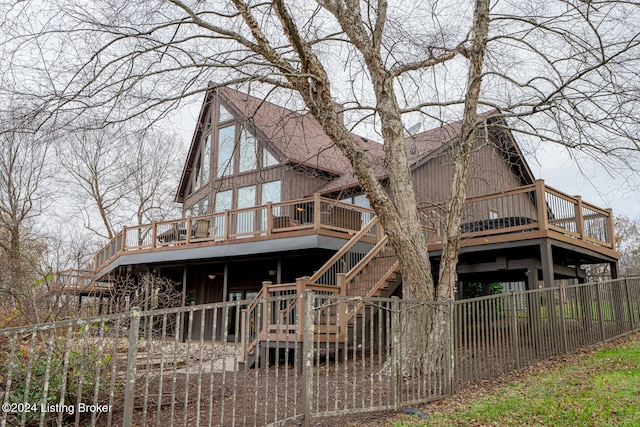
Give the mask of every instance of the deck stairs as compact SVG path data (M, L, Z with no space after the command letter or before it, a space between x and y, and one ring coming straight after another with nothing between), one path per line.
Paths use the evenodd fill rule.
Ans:
M316 324L314 328L317 343L327 338L344 343L345 337L351 337L364 327L362 319L367 318L363 302L351 304L338 314L340 304L335 304L336 299L331 297L336 295L355 297L391 297L401 283L398 258L379 224L375 216L312 276L299 278L294 284L273 284L265 281L255 301L242 314L240 364L249 366L260 365L267 348L290 348L298 355L303 339L303 330L300 326L303 313L303 300L300 296L307 290L313 291L316 296Z

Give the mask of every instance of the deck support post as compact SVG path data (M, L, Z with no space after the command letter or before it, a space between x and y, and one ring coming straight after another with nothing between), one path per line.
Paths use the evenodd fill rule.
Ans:
M540 245L540 249L543 279L545 288L549 288L554 287L554 266L552 252L552 248L550 243L547 238Z

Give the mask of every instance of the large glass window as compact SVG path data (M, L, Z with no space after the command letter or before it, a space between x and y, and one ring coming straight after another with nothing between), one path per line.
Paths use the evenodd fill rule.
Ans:
M216 193L215 200L215 213L221 212L225 212L224 211L232 208L232 190L227 190L225 191L220 191Z
M342 199L340 199L340 201L358 206L366 208L370 208L370 204L368 199L367 199L365 195L361 194L363 195L350 196Z
M244 128L241 133L240 140L240 149L239 168L239 172L243 172L253 170L257 168L257 147L255 138Z
M238 189L238 209L246 208L255 206L256 198L256 188L255 184L250 186L242 187Z
M221 191L216 193L215 198L215 202L214 211L217 213L224 212L224 211L232 208L232 197L233 193L232 190L227 190L225 191ZM225 216L216 216L214 220L214 227L213 234L216 238L220 238L225 236Z
M201 163L201 157L199 154L196 163L195 171L194 184L194 190L198 190L200 186Z
M201 200L200 205L201 203L200 211L200 215L205 215L207 214L208 206L208 197L205 197Z
M242 187L238 189L238 196L237 205L238 209L253 207L256 203L256 185ZM249 233L255 230L255 210L249 210L249 211L238 213L237 217L237 233L241 234L244 233Z
M261 204L264 205L270 202L276 203L281 201L281 182L279 179L278 181L266 182L262 184L262 193ZM262 210L262 230L266 230L268 227L267 221L268 215L267 208ZM272 216L275 217L280 216L280 207L276 206L277 207L272 207ZM281 220L286 222L288 227L288 220ZM283 227L283 224L278 224L279 226ZM278 221L274 219L274 224Z
M262 184L262 199L261 204L265 204L269 202L281 202L281 182L279 179L278 181L266 182Z
M202 158L202 182L205 183L209 181L210 177L210 164L211 160L210 156L211 146L211 135L206 135L203 146L202 155L201 160Z
M234 139L235 137L235 126L228 126L219 129L218 134L217 170L217 176L221 177L230 175L234 173L233 166Z

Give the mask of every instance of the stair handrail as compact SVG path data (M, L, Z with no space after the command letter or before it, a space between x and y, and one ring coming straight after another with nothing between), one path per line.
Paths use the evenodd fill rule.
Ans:
M344 255L368 233L379 221L377 216L375 216L357 233L318 270L309 278L309 283L314 284L328 271L339 262L343 255ZM385 237L380 233L376 233L376 240L379 240Z
M248 354L249 356L257 345L259 334L258 332L245 349L245 342L247 335L247 323L249 320L251 315L256 308L262 301L260 301L263 297L265 288L268 286L263 282L263 286L256 296L254 301L245 309L241 310L241 337L240 350L238 360L241 362L246 362Z
M345 274L345 278L347 282L351 280L356 275L365 268L368 263L385 247L389 237L385 234L369 252L350 270Z

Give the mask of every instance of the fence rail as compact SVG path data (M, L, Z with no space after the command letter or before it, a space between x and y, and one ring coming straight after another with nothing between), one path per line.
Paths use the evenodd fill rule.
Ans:
M0 330L0 400L3 404L0 425L89 425L93 426L138 425L255 425L282 424L292 419L309 424L313 418L387 409L443 398L474 383L526 368L540 361L638 330L640 323L640 278L628 278L611 281L517 292L444 303L427 303L389 298L351 297L323 291L298 293L292 288L256 301L241 301L118 314ZM437 312L446 320L442 352L425 370L423 363L406 357L407 346L425 334L422 328L405 328L411 315L432 318ZM258 350L252 363L241 358L243 336L254 336ZM253 303L255 316L243 322L242 310Z

